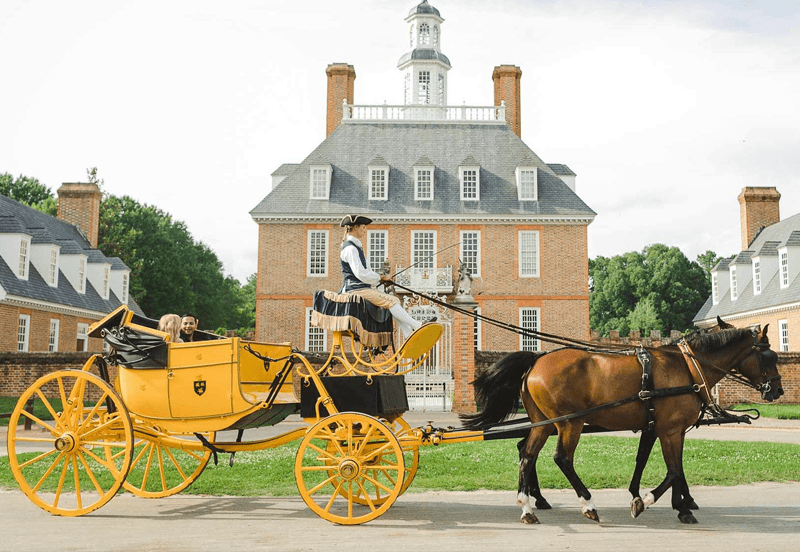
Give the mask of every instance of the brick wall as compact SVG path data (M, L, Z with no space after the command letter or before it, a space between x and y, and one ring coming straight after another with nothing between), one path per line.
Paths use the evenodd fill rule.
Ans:
M47 353L18 353L0 352L0 396L13 397L18 397L41 377L50 373L61 370L81 370L92 354L85 352ZM47 397L58 397L58 390L54 387L44 389ZM110 367L112 382L116 376L117 367ZM97 370L93 369L92 373L98 375Z
M48 352L49 346L50 320L55 319L59 320L58 351L63 352L75 351L77 347L77 329L78 323L84 323L90 325L97 321L93 319L77 317L60 313L30 309L5 304L0 306L0 328L6 329L0 333L0 351L17 352L17 329L20 314L30 315L29 352ZM90 352L100 352L102 348L102 340L98 338L90 338L88 348Z

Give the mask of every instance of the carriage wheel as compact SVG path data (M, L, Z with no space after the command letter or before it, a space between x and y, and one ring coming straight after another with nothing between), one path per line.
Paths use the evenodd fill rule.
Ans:
M118 492L130 468L133 450L133 432L130 417L118 394L102 379L88 372L65 370L49 374L36 381L20 398L9 420L8 435L8 452L10 468L21 489L35 505L53 514L65 516L79 516L100 508ZM33 396L42 401L48 415L30 414L23 410L26 401ZM23 416L32 421L32 431L20 433L17 427ZM25 453L25 444L35 444L39 452ZM56 398L47 398L48 393Z
M326 520L345 525L361 524L384 514L402 492L405 469L404 455L402 447L390 428L375 418L363 414L344 412L327 417L310 428L301 442L296 456L295 469L296 480L300 494L311 510Z
M156 428L142 427L142 431L134 431L135 437L133 459L130 471L124 483L124 488L137 496L145 498L162 498L176 494L186 489L198 478L205 468L212 454L208 448L201 451L194 450L197 439L192 435L175 434ZM189 447L177 446L171 442L167 442L165 438L185 440ZM208 441L214 441L215 432L207 432L202 434Z

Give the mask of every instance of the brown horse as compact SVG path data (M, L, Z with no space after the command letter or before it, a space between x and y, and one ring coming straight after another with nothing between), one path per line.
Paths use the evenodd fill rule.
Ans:
M533 424L559 418L554 424L559 434L554 460L577 493L586 518L600 521L590 493L573 469L574 454L585 422L611 430L644 430L647 425L647 409L642 401L635 399L641 390L642 368L635 356L566 348L547 353L519 352L508 354L473 381L478 401L485 407L481 413L462 417L465 424L472 429L485 428L506 418L515 409L521 388L522 401ZM650 348L655 399L654 433L660 441L667 474L663 482L643 499L642 508L651 505L672 486L672 505L683 523L697 523L690 510L691 500L683 471L682 458L685 431L699 419L703 405L701 393L735 370L761 392L764 399L771 402L783 394L777 367L777 355L770 350L766 326L763 330L725 329L714 333L694 335L687 340L688 352L684 354L678 347ZM521 520L525 523L538 523L530 502L532 496L538 509L551 508L540 492L536 464L538 456L553 428L546 424L533 427L521 452L518 504L522 507ZM694 376L688 363L699 365L699 381L696 369ZM667 389L682 389L685 393L671 394Z

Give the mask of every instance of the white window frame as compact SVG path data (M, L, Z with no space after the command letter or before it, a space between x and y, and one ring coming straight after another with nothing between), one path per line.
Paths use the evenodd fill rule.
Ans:
M83 340L83 348L77 351L88 351L88 341L89 343L88 331L89 325L85 323L77 323L77 330L76 341Z
M111 270L109 265L105 265L103 268L102 293L102 296L105 300L109 299L110 281L110 272Z
M518 166L516 169L516 176L518 195L518 201L538 201L538 167L522 166ZM529 194L528 190L523 188L523 184L528 184L523 181L523 177L529 172L533 173L532 191Z
M50 255L49 282L48 282L51 287L57 287L58 283L59 263L59 249L56 247L52 247Z
M437 266L437 230L416 230L411 232L411 265L418 270L423 270L425 269L435 271ZM431 245L422 250L418 249L417 246L421 239L428 239L419 237L424 234L431 236Z
M460 197L462 201L480 201L480 166L460 166L459 172ZM474 172L475 179L474 186L474 194L467 195L467 189L465 179L465 172Z
M759 258L755 258L753 261L753 291L754 295L760 295L762 291L761 267L761 263Z
M81 255L78 260L78 282L79 288L77 291L81 294L85 294L86 290L86 275L87 259Z
M788 322L785 318L778 321L779 331L779 351L784 352L789 351L788 326Z
M540 275L540 262L541 258L540 251L540 238L538 230L519 230L518 236L519 278L538 278ZM527 239L533 239L532 243L536 251L529 251L525 246L529 244L526 243ZM528 256L533 256L529 260ZM533 265L531 269L527 267Z
M28 280L30 262L31 244L31 238L21 237L19 247L19 261L17 273L17 277L22 280Z
M780 277L780 288L783 289L787 288L789 285L789 260L788 249L784 248L779 249Z
M331 165L312 165L309 172L310 182L309 180L310 190L310 199L315 200L328 200L330 195L330 189L332 169Z
M429 24L424 22L419 25L419 45L429 45L431 42L431 30Z
M48 349L49 352L58 352L59 339L60 321L59 319L50 319L49 326Z
M738 286L737 269L736 265L731 265L729 269L730 285L730 291L731 301L736 301L738 298Z
M438 105L445 106L445 98L446 94L445 89L445 78L442 73L438 73L437 99Z
M474 262L470 263L471 275L474 277L481 277L481 234L480 230L460 230L460 247L459 245L460 258L463 262L468 257L474 257ZM474 254L464 248L468 245L466 242L472 239L471 235L474 235L474 239L476 240Z
M17 347L17 352L28 352L30 344L31 324L30 315L24 314L20 314L18 318Z
M329 252L329 234L328 230L311 229L307 233L307 277L328 277ZM319 254L320 248L315 248L317 245L316 240L321 238L322 252ZM318 266L320 261L322 261L322 267Z
M129 289L129 275L126 271L122 275L122 296L121 301L124 305L128 303Z
M711 272L712 294L712 304L715 305L719 304L719 292L718 277L716 272Z
M427 70L419 71L417 75L417 103L423 105L429 105L431 97L431 71Z
M389 166L368 166L368 173L369 200L375 200L384 201L388 200ZM382 186L377 186L376 177L380 175L382 179ZM376 190L377 187L382 189L382 193L379 193L381 190Z
M541 309L538 307L519 307L519 325L521 328L539 332L541 327ZM541 344L540 339L520 334L520 340L519 345L521 351L537 351L541 350Z
M327 350L327 333L323 328L311 326L312 307L307 307L305 310L305 350L309 352L322 352ZM317 343L321 341L321 348Z
M374 271L380 273L384 263L388 261L388 230L368 230L366 238L367 245L366 257L370 268Z
M414 169L414 199L420 201L433 201L434 197L435 175L435 166L416 166ZM429 173L430 176L429 185L430 190L427 196L420 193L421 184L420 177L424 173Z

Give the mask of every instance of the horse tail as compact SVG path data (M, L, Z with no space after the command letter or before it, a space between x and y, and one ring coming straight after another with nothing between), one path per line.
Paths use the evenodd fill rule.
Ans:
M539 357L547 353L542 352L518 351L506 355L476 377L472 383L474 387L476 401L483 406L483 410L474 414L463 414L459 416L466 429L480 429L497 423L505 419L515 411L519 399L524 377Z

